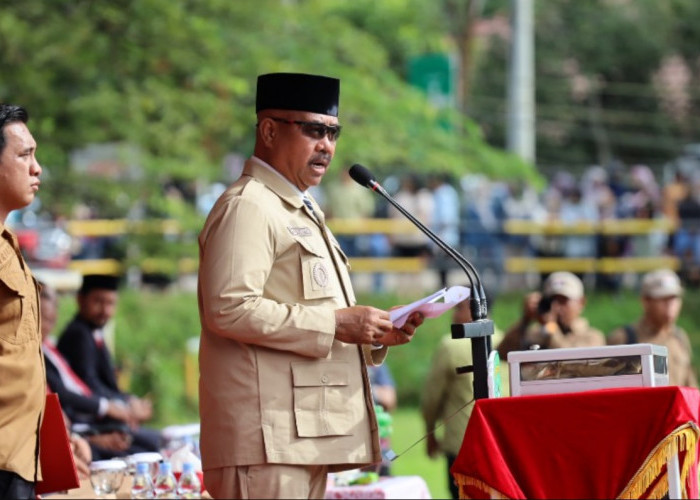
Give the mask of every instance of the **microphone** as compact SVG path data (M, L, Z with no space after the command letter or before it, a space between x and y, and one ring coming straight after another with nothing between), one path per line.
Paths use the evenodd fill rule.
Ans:
M377 182L373 174L365 167L359 164L354 164L349 170L349 174L357 183L378 193L382 196L406 217L453 259L467 275L473 292L473 300L470 307L473 319L478 320L486 318L487 312L487 307L486 298L479 274L474 267L467 259L441 239L390 196L386 190ZM476 278L478 289L475 285L472 273Z
M473 321L469 323L451 325L451 335L453 339L466 338L471 338L473 364L456 368L457 374L473 372L474 399L488 398L489 394L488 382L489 362L491 351L491 337L494 332L493 322L487 318L488 311L486 297L479 274L471 263L467 259L441 239L392 198L379 183L368 169L359 164L354 164L349 170L350 177L361 185L378 193L397 209L453 259L466 274L470 282L473 298L470 302L470 309ZM476 289L472 273L476 278L478 289Z

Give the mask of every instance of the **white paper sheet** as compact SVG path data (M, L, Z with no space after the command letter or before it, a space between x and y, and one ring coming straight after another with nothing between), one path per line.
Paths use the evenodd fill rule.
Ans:
M390 319L395 327L400 328L404 325L408 317L412 312L417 311L421 312L425 318L433 318L439 316L456 305L458 303L470 297L470 288L462 286L453 286L446 289L444 288L432 294L407 305L394 309L390 311ZM442 298L444 302L437 302Z

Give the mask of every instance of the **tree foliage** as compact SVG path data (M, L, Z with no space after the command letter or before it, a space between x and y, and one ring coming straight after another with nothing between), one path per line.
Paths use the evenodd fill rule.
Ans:
M660 166L676 157L687 143L697 141L698 81L698 57L700 2L692 0L584 0L535 1L535 40L537 151L538 165L545 169L557 168L573 169L592 164L608 164L614 161ZM495 145L505 144L505 131L507 70L510 42L505 38L492 37L481 44L471 116L483 125L488 140ZM489 3L489 16L509 17L509 0L494 0ZM667 74L671 81L659 81L659 71L676 56L681 72ZM683 70L688 71L688 81L683 82Z
M163 208L161 187L170 180L221 179L223 158L228 153L250 154L254 137L255 76L263 72L294 71L328 74L341 78L341 122L346 126L334 163L337 170L361 161L382 174L398 169L450 171L457 174L476 170L500 177L536 178L533 169L515 157L486 145L477 126L454 111L432 108L421 91L408 85L402 78L403 54L448 48L435 24L422 33L415 22L422 11L413 9L421 2L401 2L304 1L154 0L54 0L5 0L0 7L0 40L3 76L0 82L0 101L24 104L32 116L31 127L40 145L39 157L52 176L43 189L44 205L67 211L74 200L88 197L102 204L101 211L115 217L139 200L148 207ZM117 182L86 182L72 168L71 151L92 143L124 143L138 147L142 176Z

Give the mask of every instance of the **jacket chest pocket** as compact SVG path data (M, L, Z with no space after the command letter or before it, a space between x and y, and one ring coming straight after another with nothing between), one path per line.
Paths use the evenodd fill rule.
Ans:
M348 371L349 363L336 361L328 362L292 362L294 412L297 431L299 437L313 437L347 435L351 433L354 420L352 413L352 407L348 404L350 400L350 392Z
M16 272L0 273L0 339L15 344L21 344L27 342L31 337L31 333L24 321L27 314L28 301L23 291L24 275Z
M300 259L304 299L309 300L336 297L337 291L335 273L332 263L327 255L322 250L318 249L310 242L300 238L297 242L299 243Z

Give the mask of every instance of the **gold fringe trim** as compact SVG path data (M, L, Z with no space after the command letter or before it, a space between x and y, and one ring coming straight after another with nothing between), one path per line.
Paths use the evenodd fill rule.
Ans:
M668 474L665 468L669 459L682 452L686 452L680 465L680 481L685 495L685 487L689 473L695 457L700 431L693 421L680 426L673 431L654 448L617 498L622 499L640 499L653 484L653 488L645 498L650 499L660 499L669 493ZM470 499L465 490L468 485L476 488L493 499L509 499L504 494L481 480L474 477L456 473L453 478L459 487L460 499Z
M663 471L665 472L659 478L653 488L648 494L646 498L649 499L658 499L662 498L668 494L669 487L668 486L668 475L667 471Z
M680 465L681 475L680 480L684 491L685 489L686 481L695 456L700 430L692 421L675 429L654 448L617 498L624 499L640 499L653 484L653 489L646 498L661 498L668 493L668 481L664 478L654 483L665 468L669 459L682 452L686 452Z
M459 493L460 499L470 499L466 492L466 486L472 486L478 489L493 499L501 499L506 500L510 498L484 482L474 477L457 473L453 475L455 481L459 487Z

